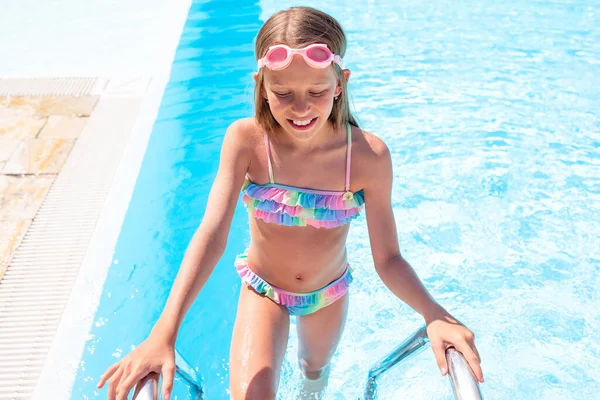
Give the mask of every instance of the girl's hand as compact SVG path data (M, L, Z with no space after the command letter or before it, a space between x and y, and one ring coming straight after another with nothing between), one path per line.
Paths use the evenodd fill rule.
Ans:
M483 383L484 379L480 364L481 362L480 357L474 342L474 333L445 311L437 313L433 316L426 317L427 334L439 368L444 376L448 373L448 369L445 352L447 348L454 347L463 354L469 364L477 379Z
M163 375L163 399L169 400L172 390L175 371L175 359L174 346L165 341L151 335L128 355L121 360L109 367L100 378L97 388L102 388L106 382L110 379L108 387L108 400L127 400L129 392L137 383L151 372L155 372Z

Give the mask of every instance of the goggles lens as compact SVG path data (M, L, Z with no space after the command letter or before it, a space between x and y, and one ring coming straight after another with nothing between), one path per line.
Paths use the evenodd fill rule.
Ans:
M287 58L288 57L288 53L287 49L280 47L279 48L275 48L271 50L267 56L267 58L268 62L273 63L279 63L284 62Z
M318 62L324 62L328 61L330 53L327 48L319 47L314 47L310 49L309 48L306 54L311 60Z

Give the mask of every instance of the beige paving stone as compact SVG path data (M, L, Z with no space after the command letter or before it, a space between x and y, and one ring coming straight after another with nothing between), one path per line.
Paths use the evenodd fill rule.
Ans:
M50 116L46 124L41 131L38 137L43 138L60 138L73 139L77 138L83 129L87 121L87 118L83 117L54 116Z
M29 96L25 97L11 96L6 97L0 97L0 116L21 116L36 115L42 100L42 96Z
M55 178L55 175L45 175L43 176L4 176L4 184L0 181L0 189L2 189L2 197L0 197L0 219L32 219L34 218Z
M82 96L78 97L70 96L48 96L43 97L37 110L37 114L47 116L53 115L74 116L89 116L93 110L98 100L98 96Z
M0 280L4 275L14 253L18 246L21 242L32 222L32 219L20 219L17 218L13 219L0 219Z
M74 143L74 139L57 139L38 138L34 139L27 139L23 141L7 162L2 171L3 174L17 175L22 174L57 174L60 170L66 159Z
M21 142L21 140L15 139L6 139L0 136L0 163L6 163L10 158Z
M10 184L11 180L10 182L11 177L9 176L4 175L0 175L0 197L4 194Z
M47 118L36 116L16 116L0 116L0 139L20 139L29 137L33 138L37 136L47 122Z
M93 110L98 100L98 96L87 95L88 96L24 96L22 97L18 96L0 97L0 116L23 116L32 115L45 116L54 115L77 116L89 116Z

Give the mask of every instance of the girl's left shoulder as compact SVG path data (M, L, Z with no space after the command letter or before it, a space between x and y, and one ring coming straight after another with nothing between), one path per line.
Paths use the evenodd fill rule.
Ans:
M351 130L352 134L352 159L358 163L363 164L384 163L389 159L390 155L389 148L383 140L375 134L360 128L352 126Z
M379 180L391 174L391 158L389 148L384 141L376 135L368 131L353 126L351 130L352 134L352 165L351 170L353 186L360 187L364 189L371 187Z

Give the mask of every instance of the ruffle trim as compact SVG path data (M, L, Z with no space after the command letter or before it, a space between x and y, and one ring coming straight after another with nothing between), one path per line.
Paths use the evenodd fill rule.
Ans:
M360 216L360 211L355 214L346 218L334 220L321 220L310 218L294 217L284 213L272 213L248 207L248 211L252 213L255 217L269 223L274 223L280 225L293 226L297 226L301 227L306 226L311 226L317 228L324 228L328 229L338 227L346 224Z
M344 275L323 288L313 292L307 293L292 293L272 286L250 270L245 256L238 256L235 261L235 267L241 279L259 293L284 306L293 307L322 307L332 303L344 295L347 292L353 278L349 270Z
M312 209L348 210L362 206L364 203L364 190L353 193L353 198L347 200L343 198L344 193L318 193L304 192L280 187L266 186L256 184L246 180L242 190L248 196L256 200L263 201L268 200L291 207L295 207L299 206L303 208Z
M275 213L279 214L284 213L292 217L307 218L324 221L333 221L344 220L353 217L357 214L362 211L362 206L350 209L335 210L323 208L321 209L307 208L300 206L290 206L276 202L272 200L265 200L261 201L253 198L245 194L241 199L248 208L263 211L269 213Z

